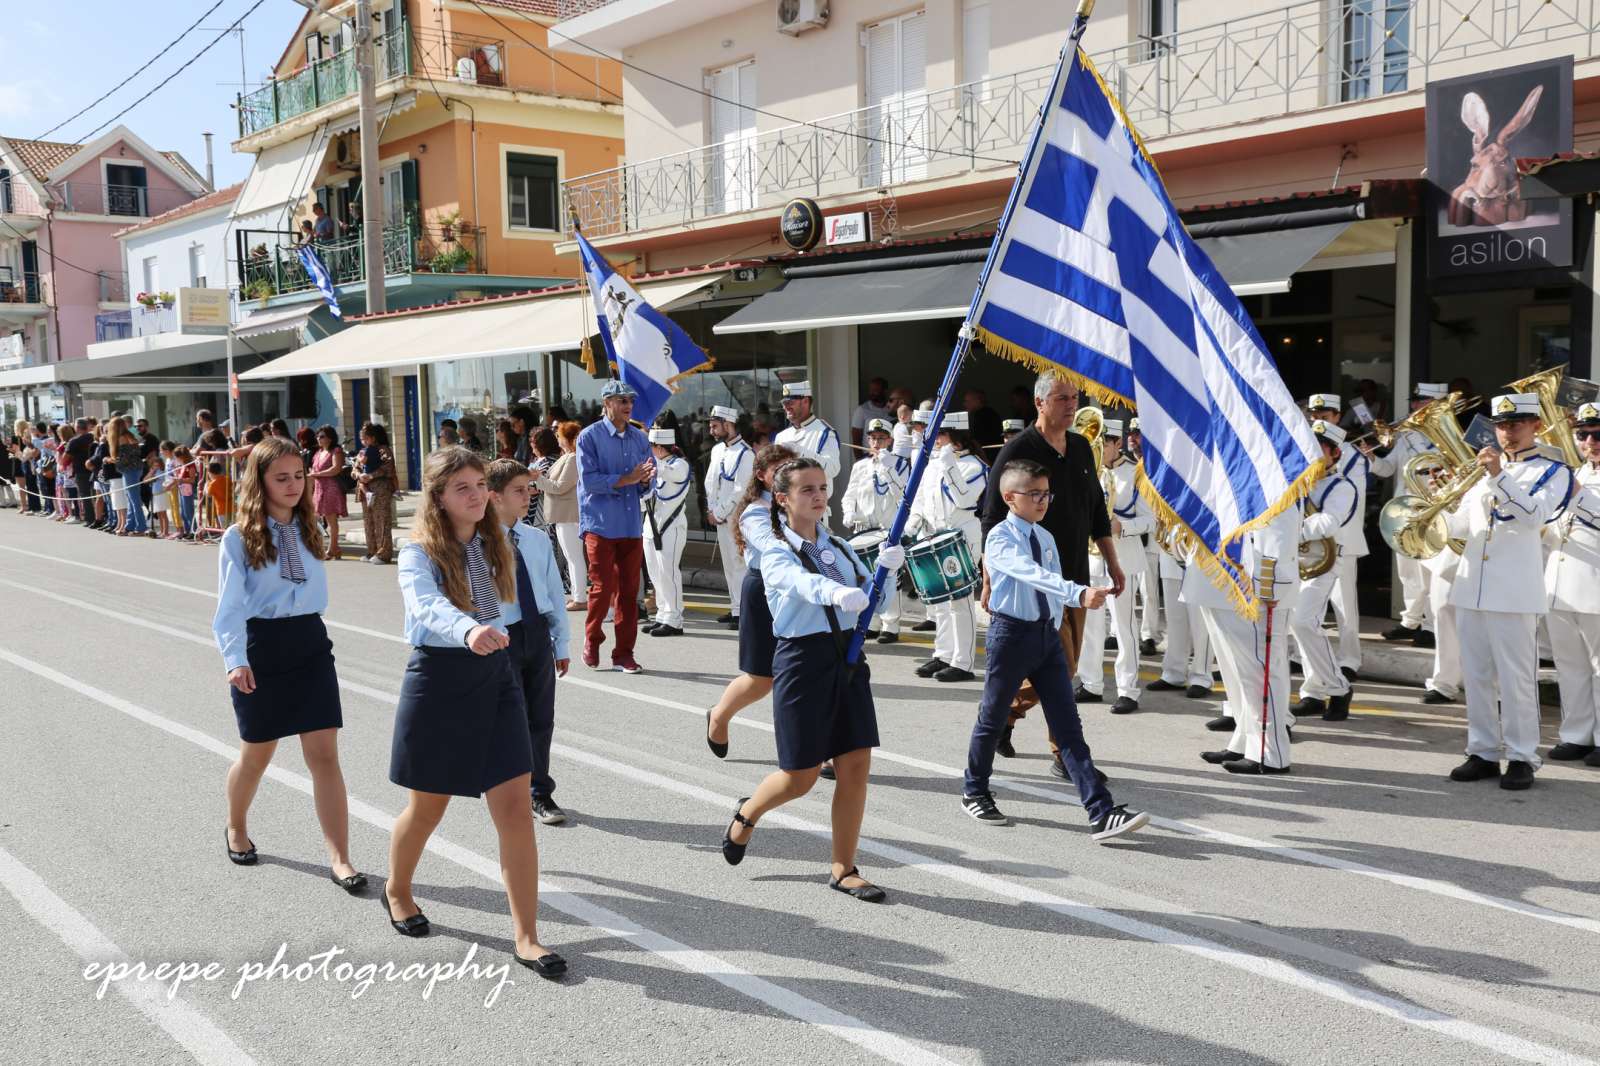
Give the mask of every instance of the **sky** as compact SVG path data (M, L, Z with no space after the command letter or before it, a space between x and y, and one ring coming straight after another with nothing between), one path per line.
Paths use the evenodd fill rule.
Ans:
M6 20L6 63L0 70L0 135L33 140L142 67L217 0L58 0L11 13ZM203 132L212 131L218 188L247 178L254 156L232 154L231 143L237 136L237 120L232 105L241 81L240 36L230 32L185 70L112 125L123 124L158 151L178 151L203 175L205 164ZM200 23L202 27L184 36L174 48L104 101L45 139L76 143L178 69L250 8L257 0L226 0ZM243 22L245 80L259 85L293 34L305 9L292 0L265 0Z

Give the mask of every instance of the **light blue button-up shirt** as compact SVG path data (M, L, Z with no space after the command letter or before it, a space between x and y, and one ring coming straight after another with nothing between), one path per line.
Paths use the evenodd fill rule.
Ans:
M984 561L991 583L989 611L1025 621L1039 620L1036 591L1043 592L1050 606L1050 625L1059 628L1065 606L1079 606L1085 587L1063 577L1061 559L1053 535L1041 525L1027 521L1012 513L991 529L985 542ZM1030 532L1038 538L1041 562L1034 563L1030 542Z
M618 488L616 482L652 456L647 435L630 424L619 431L609 419L604 418L582 430L577 440L578 486L581 533L593 533L608 539L642 538L643 520L640 503L651 489L651 479Z
M774 536L771 524L771 493L763 491L759 500L748 505L738 518L744 549L743 554L748 569L760 572L760 556L765 547L774 542Z
M515 527L507 527L508 536L515 532L515 549L521 553L540 613L547 622L555 660L569 658L569 635L567 613L564 608L566 597L548 535L542 530L519 522ZM508 626L523 619L520 603L504 603L500 605L503 623Z
M412 646L465 647L467 634L481 623L472 615L462 611L451 602L443 591L440 577L431 559L419 544L407 544L401 548L398 558L398 578L403 598L404 612L403 629L405 638ZM495 627L502 629L509 624L503 615ZM501 611L505 611L506 605L501 603Z
M799 557L801 537L785 526L782 540L772 536L769 524L767 542L761 553L760 564L768 604L774 619L774 634L782 639L832 632L824 607L833 605L832 593L843 586L827 577L807 570ZM858 588L870 581L870 577L849 545L819 528L815 543L819 551L832 550L838 557L836 565L847 577L855 576ZM856 625L858 612L835 609L840 629L848 631Z
M278 560L256 569L247 566L241 530L234 524L223 534L219 552L218 601L213 620L213 631L227 671L248 665L246 649L246 622L252 618L272 619L323 613L328 606L328 588L324 564L311 553L302 538L298 546L306 580L300 585L282 577ZM274 546L281 552L282 534L273 529Z

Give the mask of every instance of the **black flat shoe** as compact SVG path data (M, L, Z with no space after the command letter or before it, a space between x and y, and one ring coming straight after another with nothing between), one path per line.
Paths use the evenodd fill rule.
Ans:
M819 769L819 777L828 780L836 780L836 773L831 762L823 764Z
M1212 691L1209 686L1195 685L1189 685L1185 691L1186 698L1193 699L1198 699L1209 698Z
M1173 683L1159 678L1145 686L1145 691L1152 692L1183 691L1184 685Z
M568 965L565 959L557 953L551 952L545 954L534 959L529 959L513 952L517 962L533 971L538 975L547 979L553 979L564 975L568 969Z
M756 827L756 823L745 818L741 813L743 805L750 800L750 796L740 799L733 815L733 819L725 833L722 845L722 852L726 861L730 865L737 865L743 860L749 840L742 844L734 843L731 838L731 833L734 823L741 824L752 830Z
M399 921L393 918L391 907L386 892L380 894L386 914L393 929L401 935L414 938L426 937L431 930L429 921L420 911L416 914Z
M883 645L893 644L898 642L898 634L894 633L882 632L876 638L876 643Z
M830 878L829 887L835 890L852 896L864 902L877 903L884 901L886 897L885 891L879 887L868 883L855 887L846 887L841 882L846 878L854 876L860 877L859 868L854 867L844 875L837 878Z
M236 851L232 849L228 836L228 831L225 825L225 846L229 860L236 865L255 865L258 860L257 850L252 841L247 851Z
M1209 720L1205 723L1205 728L1209 731L1216 732L1233 731L1236 727L1235 719L1230 716L1223 715Z
M1223 750L1202 752L1201 757L1205 762L1215 765L1219 765L1244 759L1243 754L1224 749Z
M723 759L727 756L729 749L729 742L717 743L710 738L711 715L712 711L708 709L706 713L706 723L707 727L706 740L708 746L716 758Z
M365 890L368 884L368 880L364 874L359 872L343 878L339 877L330 870L330 878L336 885L351 895L358 895Z
M1240 759L1235 761L1226 762L1222 764L1225 770L1231 773L1249 775L1278 775L1291 773L1290 767L1270 767L1253 760Z

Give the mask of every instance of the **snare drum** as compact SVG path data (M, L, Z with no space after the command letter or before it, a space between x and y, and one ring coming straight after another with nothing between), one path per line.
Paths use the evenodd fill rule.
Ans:
M958 530L948 530L917 542L908 548L906 566L922 602L932 605L971 595L979 582L978 572L964 534Z
M869 574L876 569L878 557L887 538L887 532L881 529L868 529L853 536L846 541L860 559Z

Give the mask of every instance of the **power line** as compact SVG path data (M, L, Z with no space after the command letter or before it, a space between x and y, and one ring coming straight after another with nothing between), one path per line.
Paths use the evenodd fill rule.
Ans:
M152 66L158 60L177 45L200 25L203 20L223 4L227 0L217 0L214 4L179 35L122 81L80 110L33 139L41 140L78 118L105 100Z

